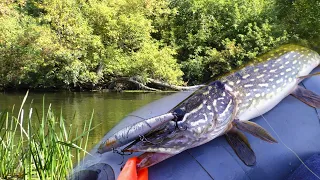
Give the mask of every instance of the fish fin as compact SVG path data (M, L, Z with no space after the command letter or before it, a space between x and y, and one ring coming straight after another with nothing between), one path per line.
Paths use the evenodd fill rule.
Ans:
M149 167L162 161L171 157L175 155L175 154L158 153L154 152L145 152L138 157L138 161L139 161L137 165L138 170Z
M277 143L277 142L264 128L257 124L253 122L249 121L244 121L234 120L233 122L236 127L240 130L247 132L261 139L262 140L272 143Z
M316 108L320 108L320 96L311 91L304 88L300 86L296 86L298 87L290 94L292 95L301 101L310 106Z
M254 165L256 161L256 157L254 151L252 150L250 145L245 135L241 132L233 128L232 130L225 134L228 142L239 158L248 166L252 166Z
M318 72L304 76L297 77L301 80L304 80L305 79L313 76L320 75L320 72Z

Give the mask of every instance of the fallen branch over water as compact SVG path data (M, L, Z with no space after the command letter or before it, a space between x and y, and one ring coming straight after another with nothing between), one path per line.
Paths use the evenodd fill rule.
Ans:
M130 83L136 86L137 89L142 90L155 91L170 90L179 91L194 90L204 86L205 85L187 86L181 86L173 85L157 80L151 78L147 78L147 83L145 83L141 82L141 78L133 77L122 77L114 80L109 84L108 89L114 89L119 91L123 90L126 85L124 84L130 84ZM152 87L149 86L151 85Z
M192 90L197 89L204 86L204 85L187 86L181 86L171 85L167 83L159 81L154 79L148 78L148 81L151 83L158 85L158 86L167 88L171 90L183 91L188 90Z

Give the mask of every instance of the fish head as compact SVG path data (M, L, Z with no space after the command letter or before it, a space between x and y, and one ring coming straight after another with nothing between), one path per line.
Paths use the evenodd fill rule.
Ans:
M237 105L236 96L232 93L232 89L226 84L219 81L214 81L203 88L187 99L173 110L173 112L184 111L184 115L181 121L176 122L180 125L188 129L194 133L200 135L201 137L205 136L210 137L223 134L223 130L227 128L229 123L233 120L236 113Z
M225 84L219 81L215 81L197 91L170 111L174 114L178 114L180 118L176 118L176 120L168 122L161 128L146 135L144 141L138 140L132 143L123 150L125 151L130 151L153 152L171 154L176 154L188 149L205 143L223 134L227 128L233 117L234 112L236 108L236 103L233 95Z

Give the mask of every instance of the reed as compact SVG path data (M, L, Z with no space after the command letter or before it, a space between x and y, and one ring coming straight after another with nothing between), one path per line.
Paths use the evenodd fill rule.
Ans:
M42 113L40 114L30 106L26 112L24 106L29 93L27 92L22 102L17 115L14 115L14 107L11 112L6 111L0 113L0 179L65 179L73 168L73 163L78 161L87 153L85 149L87 145L89 133L93 128L91 128L93 114L80 132L76 129L72 129L72 125L67 126L61 112L59 116L55 116L50 104L45 112L45 102L43 98L43 104Z

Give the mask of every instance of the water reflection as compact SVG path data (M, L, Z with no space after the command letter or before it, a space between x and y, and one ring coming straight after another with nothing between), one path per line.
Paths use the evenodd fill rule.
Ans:
M65 92L43 93L38 93L30 92L24 109L28 109L30 105L40 113L42 113L42 107L43 97L45 97L45 112L48 108L50 102L52 107L57 117L62 109L63 116L68 124L72 124L72 127L82 129L86 121L90 119L92 111L94 110L94 117L92 126L98 126L91 133L88 144L88 149L92 148L101 138L107 132L129 113L153 101L170 94L171 93L114 93L110 92L106 93L98 92ZM15 104L15 112L17 113L24 96L24 93L0 93L0 112L6 109L11 111L12 108Z

